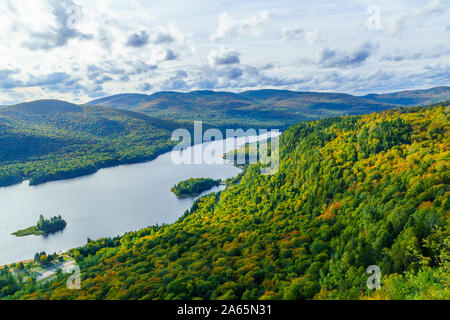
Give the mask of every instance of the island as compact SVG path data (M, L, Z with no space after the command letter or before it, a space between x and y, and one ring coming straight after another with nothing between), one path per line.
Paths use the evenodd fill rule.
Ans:
M215 180L211 178L192 178L185 181L180 182L176 185L170 189L177 197L182 198L191 197L195 197L199 195L203 192L221 184L223 180Z
M49 219L45 219L42 214L40 217L36 225L16 232L12 234L18 237L22 237L32 235L47 235L59 231L63 230L67 224L65 220L63 220L61 216L56 216Z

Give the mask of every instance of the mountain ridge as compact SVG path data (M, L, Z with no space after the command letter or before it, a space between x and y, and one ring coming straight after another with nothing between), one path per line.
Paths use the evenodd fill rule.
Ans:
M376 101L385 102L387 101L394 102L404 105L410 106L414 105L423 104L430 105L428 104L443 102L450 99L450 87L446 86L438 86L427 89L405 90L397 92L380 94L369 94L362 97ZM426 96L427 94L436 95L430 98ZM442 93L442 97L438 95Z
M371 94L362 96L333 92L314 92L271 89L251 90L238 93L219 91L203 90L187 92L167 91L156 92L150 95L140 94L122 94L110 96L90 101L86 105L99 105L145 113L158 118L187 121L200 120L221 127L238 123L256 127L277 127L285 128L299 121L313 120L327 117L362 114L381 111L398 107L428 104L450 100L450 87L441 86L423 90L413 90L382 94Z
M261 94L266 93L278 94L283 93L303 95L311 94L320 95L338 95L366 99L370 100L375 99L378 97L385 97L402 94L418 94L423 93L444 91L448 97L442 100L443 101L450 99L450 86L438 86L427 89L412 89L399 91L388 93L374 93L363 95L354 95L346 93L334 92L306 91L300 91L276 89L271 89L249 90L237 93L224 91L202 90L196 90L187 92L171 91L161 91L150 94L130 93L123 93L104 97L92 100L86 103L88 105L93 105L105 102L113 98L124 97L128 96L135 97L149 98L151 101L164 95L168 95L185 96L197 94L220 95L227 95L237 97L247 97L253 94ZM411 105L415 105L418 103L411 103ZM438 103L442 101L434 101Z

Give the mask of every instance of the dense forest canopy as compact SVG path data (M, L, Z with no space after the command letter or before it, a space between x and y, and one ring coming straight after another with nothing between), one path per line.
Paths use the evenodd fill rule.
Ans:
M82 269L82 290L67 290L65 277L53 283L39 286L32 282L19 286L3 270L0 276L3 297L27 299L344 299L450 299L449 244L450 179L449 174L449 104L437 106L395 110L361 116L343 117L296 124L281 135L281 160L279 173L271 176L261 176L259 165L250 165L225 191L203 197L176 224L152 227L128 234L120 238L90 241L86 246L70 251ZM373 265L381 267L381 290L373 291L367 288L367 267Z

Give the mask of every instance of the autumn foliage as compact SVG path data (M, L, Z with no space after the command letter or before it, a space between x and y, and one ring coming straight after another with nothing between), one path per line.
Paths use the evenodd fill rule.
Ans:
M77 259L82 269L82 290L68 291L64 279L41 287L26 285L13 297L30 299L334 299L450 299L448 262L450 193L448 105L440 105L388 111L361 116L343 117L296 124L281 136L281 163L279 172L272 176L261 176L259 165L252 165L223 192L203 197L174 225L153 227L130 233L118 239L93 241L71 252ZM380 266L382 274L382 288L376 292L368 289L366 269L371 265Z

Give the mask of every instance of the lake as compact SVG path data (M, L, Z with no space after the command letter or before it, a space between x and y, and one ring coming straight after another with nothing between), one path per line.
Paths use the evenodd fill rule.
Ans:
M92 175L69 180L52 182L37 186L29 186L27 181L17 185L0 189L0 265L33 258L36 252L46 251L48 254L81 246L87 243L87 238L95 239L120 235L130 231L135 231L152 225L175 222L194 202L195 198L179 199L169 190L175 184L186 179L208 177L216 179L224 179L236 176L241 171L228 162L221 164L185 164L177 165L172 160L171 152L160 155L155 160L139 164L119 166L100 170ZM67 223L67 227L61 232L46 236L15 237L10 233L35 225L41 213L47 218L60 214ZM192 147L188 150L198 150L203 147L212 147L223 142L218 141ZM236 147L245 144L245 139L235 139ZM225 186L219 186L204 193L223 190ZM256 140L266 139L266 135L252 138ZM228 143L234 140L227 139Z

